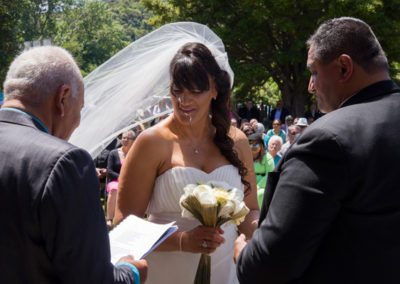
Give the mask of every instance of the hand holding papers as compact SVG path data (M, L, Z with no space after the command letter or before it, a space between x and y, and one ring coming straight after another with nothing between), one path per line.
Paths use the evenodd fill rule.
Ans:
M173 222L166 224L158 224L147 221L134 215L130 215L125 219L109 233L111 252L111 262L115 264L122 256L131 255L137 260L143 258L152 251L179 228Z

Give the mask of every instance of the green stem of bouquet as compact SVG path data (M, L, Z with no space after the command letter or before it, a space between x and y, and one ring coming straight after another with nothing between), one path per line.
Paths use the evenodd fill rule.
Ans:
M196 273L194 284L210 284L211 272L211 258L209 255L205 254L201 254L201 256ZM203 225L213 227L215 227L217 222L217 206L210 206L208 207L203 207L201 213L203 221Z
M210 255L205 254L201 254L201 256L194 281L194 284L210 284L211 270L211 259Z

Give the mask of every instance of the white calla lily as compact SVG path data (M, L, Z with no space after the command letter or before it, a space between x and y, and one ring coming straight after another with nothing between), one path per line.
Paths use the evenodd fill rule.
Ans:
M243 201L244 197L244 195L243 191L236 188L234 188L229 191L229 192L231 196L230 195L230 199L240 201L240 202Z
M224 204L226 205L222 206L218 214L218 217L225 218L229 218L233 215L235 208L235 203L233 201L229 200Z
M217 205L217 201L215 195L213 194L213 190L211 186L202 184L204 185L202 185L197 186L193 191L193 194L197 197L198 201L203 205L207 205L209 206L213 205Z
M192 194L196 188L198 186L194 184L188 184L188 185L184 187L184 193L185 195Z
M243 221L249 210L243 201L244 195L243 191L236 188L233 188L225 182L221 181L210 181L204 184L188 184L184 189L184 193L180 199L180 205L182 209L182 216L188 218L194 218L200 221L203 225L219 227L226 222L231 222L238 225Z

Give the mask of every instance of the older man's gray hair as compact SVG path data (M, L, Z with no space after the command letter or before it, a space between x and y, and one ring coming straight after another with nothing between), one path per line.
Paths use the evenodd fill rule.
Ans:
M4 85L4 90L5 100L18 99L25 100L32 104L39 104L57 92L58 88L65 84L71 86L72 96L77 96L82 78L79 68L70 53L63 48L50 46L37 47L24 52L14 59L8 71Z

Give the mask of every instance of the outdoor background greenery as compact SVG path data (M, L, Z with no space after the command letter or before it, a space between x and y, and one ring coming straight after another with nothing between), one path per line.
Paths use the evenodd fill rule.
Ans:
M234 98L237 102L250 99L258 103L274 104L281 96L285 105L296 115L301 115L312 98L307 92L309 74L306 70L306 51L305 42L319 24L329 18L341 16L352 16L361 18L371 25L387 54L391 65L393 77L400 80L400 7L397 0L301 0L165 0L110 0L106 1L84 0L22 0L16 1L0 0L0 82L3 82L8 67L13 58L23 49L23 42L50 38L53 44L62 46L70 51L76 58L84 76L90 72L120 50L136 39L164 24L177 21L195 21L207 25L223 39L235 74Z

